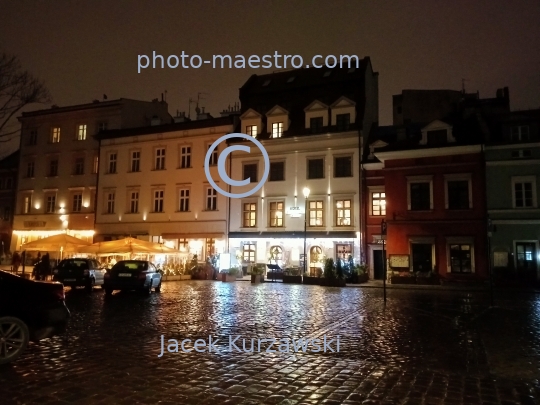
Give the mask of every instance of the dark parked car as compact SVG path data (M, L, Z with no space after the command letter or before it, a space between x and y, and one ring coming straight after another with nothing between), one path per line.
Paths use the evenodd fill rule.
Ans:
M136 260L124 260L116 263L105 275L103 287L107 295L111 295L114 290L138 290L149 294L153 287L156 292L160 292L162 277L155 265L148 261Z
M70 314L65 304L64 288L62 284L29 280L0 270L0 365L15 361L25 350L29 341L38 341L62 333L65 329Z
M73 289L79 286L84 286L87 291L92 291L94 285L103 285L106 270L102 268L96 260L83 258L71 258L62 260L53 271L53 280L61 282L66 286L69 286Z

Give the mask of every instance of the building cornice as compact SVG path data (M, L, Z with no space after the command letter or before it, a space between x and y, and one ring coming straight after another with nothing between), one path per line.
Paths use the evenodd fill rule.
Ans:
M384 163L387 160L408 159L412 158L431 157L446 156L468 154L479 153L483 150L481 145L467 145L465 146L455 146L440 148L417 149L407 150L401 150L382 152L374 152L375 156Z

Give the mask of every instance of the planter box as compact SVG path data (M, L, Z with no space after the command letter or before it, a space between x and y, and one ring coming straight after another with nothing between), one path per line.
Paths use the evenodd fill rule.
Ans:
M345 287L346 285L346 281L343 279L332 279L320 278L320 284L321 286L338 287Z
M440 285L440 279L437 277L417 277L416 280L416 284L419 285Z
M392 276L391 279L391 284L416 284L416 280L415 277L408 277Z
M283 283L300 284L302 284L302 276L293 276L283 275Z
M252 274L251 277L251 283L254 284L258 284L264 281L264 279L262 275L258 275Z
M236 276L231 275L227 273L222 273L221 276L221 280L224 282L229 282L236 281Z
M320 277L303 276L303 284L310 285L320 285L321 279Z
M346 280L346 282L352 284L356 284L365 283L369 281L369 275L366 273L365 273L361 275L355 275Z

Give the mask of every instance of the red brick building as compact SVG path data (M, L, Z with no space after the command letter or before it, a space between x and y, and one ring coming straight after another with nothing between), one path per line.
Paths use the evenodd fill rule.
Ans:
M486 233L485 176L482 147L462 128L454 128L448 123L436 120L425 126L394 135L394 143L383 142L384 134L376 141L371 143L369 156L364 160L364 228L366 260L371 270L371 278L382 278L381 219L387 222L386 253L389 271L435 273L442 278L485 278L489 275L486 254Z

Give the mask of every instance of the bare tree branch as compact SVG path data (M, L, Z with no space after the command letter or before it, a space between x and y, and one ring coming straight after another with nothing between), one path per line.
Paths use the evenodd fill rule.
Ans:
M36 103L47 103L51 100L49 92L42 81L39 80L27 71L23 70L20 62L16 56L0 53L0 141L5 142L12 139L14 134L19 130L12 130L8 129L13 122L15 115L28 105Z

